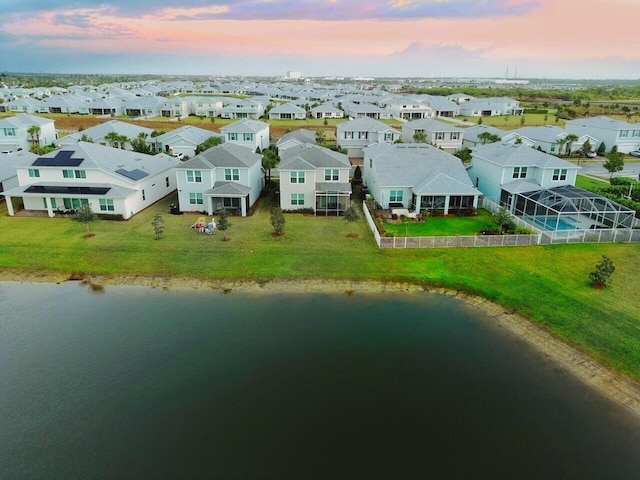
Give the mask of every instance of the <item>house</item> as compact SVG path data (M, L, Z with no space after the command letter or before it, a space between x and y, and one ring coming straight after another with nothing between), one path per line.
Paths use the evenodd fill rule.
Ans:
M177 155L181 154L184 156L192 157L197 154L197 147L211 137L218 137L223 144L223 137L221 134L193 126L184 126L174 130L164 133L154 138L149 138L148 142L155 151L161 151L170 154Z
M620 153L627 153L640 149L640 123L631 124L623 121L613 119L603 116L598 117L570 120L566 122L566 131L570 134L574 134L579 136L588 135L599 140L599 143L593 147L597 150L602 142L604 144L608 153L615 146Z
M160 112L161 116L165 117L174 118L184 118L188 116L191 110L191 103L189 99L182 97L163 98L160 108Z
M31 146L35 144L42 146L51 144L55 142L57 138L57 133L54 125L54 121L50 119L28 114L20 114L0 119L0 151L5 152L15 152L21 150L30 150Z
M349 102L343 102L342 107L346 115L354 119L362 118L381 119L391 119L391 112L385 109L373 104L363 102L359 103Z
M193 99L192 108L195 115L199 117L206 117L213 118L219 116L221 111L223 107L223 98L205 97L200 97Z
M306 110L290 103L279 105L273 108L269 112L269 119L274 120L306 120Z
M246 216L258 198L264 186L264 176L262 168L262 156L254 153L252 149L232 143L225 143L202 152L176 168L179 207L181 211L205 211L210 215L224 208L237 215Z
M487 143L495 143L493 142L489 142L487 138L482 138L485 136L490 135L494 136L495 141L500 141L507 133L507 132L492 126L484 125L475 125L477 126L470 127L464 130L463 141L462 147L472 148L478 145L483 145Z
M22 98L18 98L7 102L0 105L0 112L19 113L34 114L38 112L42 105L42 101L26 97Z
M433 108L428 105L419 102L406 97L399 97L386 102L386 107L390 112L392 117L395 118L409 121L414 120L434 117L435 115Z
M579 137L575 140L571 140L571 138L567 132L559 127L550 125L538 127L525 127L514 130L503 136L503 141L511 143L513 142L524 143L534 148L550 153L558 155L568 155L580 151L584 143L588 139L593 151L600 142L596 139L586 134Z
M163 97L151 96L140 96L142 97L127 98L124 102L125 115L129 117L151 117L160 116L162 105L165 99Z
M575 184L577 173L580 167L554 156L522 144L513 144L498 142L489 144L476 146L472 151L472 164L468 171L470 177L487 198L497 203L511 207L514 196L518 193Z
M351 165L347 156L321 146L306 143L287 149L283 152L279 168L280 176L280 205L283 210L289 210L312 209L315 214L330 215L341 215L350 206L352 189L349 180Z
M435 117L455 117L460 115L460 108L458 104L450 100L445 97L439 96L435 96L427 95L425 101L432 109Z
M111 120L95 126L94 126L59 139L56 143L59 147L66 147L74 145L81 141L93 142L97 144L130 150L132 149L130 141L141 134L145 134L149 138L154 130L118 120ZM120 139L110 138L116 136L122 137Z
M279 155L282 156L285 150L289 148L305 144L305 143L316 144L316 136L315 132L304 129L298 129L293 131L292 131L285 134L277 141L276 146Z
M231 98L227 104L222 109L220 113L220 117L226 119L251 119L256 120L262 117L265 112L265 106L261 103L250 99L244 100Z
M454 153L458 151L462 148L463 136L464 130L441 121L426 118L411 121L402 125L402 140L406 143L429 143L449 153ZM415 138L418 133L419 139Z
M507 97L494 97L490 98L469 100L460 104L460 115L465 116L479 117L486 116L518 115L522 115L524 110L520 106L518 101Z
M95 213L120 215L127 219L174 191L176 187L174 168L181 162L171 156L162 154L154 156L85 142L80 142L39 157L30 163L17 168L19 186L5 192L9 216L14 216L13 198L22 198L25 210L44 211L51 217L60 212L77 209L84 205L89 205Z
M342 123L337 126L336 138L338 147L347 149L349 158L363 158L363 148L376 143L393 143L397 141L401 138L401 132L379 121L369 118L361 118Z
M233 143L250 148L255 152L259 147L261 151L269 147L270 141L269 124L264 122L248 119L244 119L222 127L220 130L224 138L224 142Z
M3 192L6 190L10 190L18 187L19 185L17 173L17 169L23 167L28 166L39 157L38 156L26 150L5 154L0 154L0 199L4 199Z
M310 110L312 118L321 119L333 119L344 118L344 112L340 109L330 103L324 103L324 104L311 108Z
M363 180L370 193L378 204L384 209L397 208L405 208L420 213L426 210L431 214L444 215L466 211L470 212L477 209L479 199L482 193L474 187L460 159L433 146L426 144L378 144L365 149Z
M50 113L54 114L58 113L66 113L68 114L81 113L81 109L86 105L84 101L75 96L67 95L62 96L56 95L43 100L38 108L38 113Z
M106 99L98 99L91 103L87 107L88 113L92 115L103 116L107 115L112 117L117 116L124 115L124 99L116 99L108 98Z

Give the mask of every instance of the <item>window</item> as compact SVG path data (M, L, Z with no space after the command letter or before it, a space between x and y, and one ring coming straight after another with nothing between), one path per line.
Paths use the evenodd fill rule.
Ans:
M4 135L7 136L16 136L15 129L13 128L4 128Z
M166 177L166 187L169 187L170 186L170 182L169 177Z
M371 158L369 164L370 168L372 168L373 164L372 160Z
M304 184L305 182L305 172L298 172L292 171L290 175L290 181L292 184L296 183L300 184Z
M193 205L202 205L203 203L203 194L201 193L189 193L189 203Z
M519 178L526 178L527 174L527 167L514 167L513 171L512 178L516 179Z
M80 208L81 206L85 206L89 205L88 199L68 198L64 198L63 201L65 208L70 209L76 210Z
M632 136L635 137L640 137L640 130L633 130L633 132Z
M65 169L64 171L63 169L63 178L86 178L86 171L82 170L69 170Z
M436 140L444 140L445 136L445 133L443 132L436 132Z
M555 181L561 180L560 181L566 180L567 173L567 169L554 169L552 179Z
M28 170L29 174L29 177L34 178L39 178L40 176L40 174L39 169L30 169Z
M368 139L368 132L358 132L358 139Z
M142 196L142 200L145 201L146 199L146 193L144 189L141 192Z
M114 206L113 199L99 199L99 203L100 211L107 211L111 212L114 211Z
M243 140L246 141L253 141L253 133L244 133L243 136Z
M339 177L339 170L337 169L325 169L325 173L324 177L325 181L338 181Z
M459 138L460 132L451 132L451 140L458 140Z
M401 190L391 190L390 192L390 196L389 201L392 202L402 202L403 200L403 191Z
M202 172L200 171L195 171L187 170L187 182L190 183L202 183Z
M291 205L304 206L304 194L297 194L293 193L295 194L291 194Z
M57 203L55 198L50 198L51 206L53 209L57 209ZM47 203L47 199L45 198L43 198L44 207L47 208L48 208Z
M236 133L228 133L228 140L231 141L237 141L238 139L238 134Z
M550 152L552 152L552 153L556 151L556 144L551 144L551 147Z
M344 138L347 139L353 139L354 137L354 132L344 132Z
M230 197L228 198L223 198L223 206L226 208L240 208L240 198L234 197Z
M622 138L626 138L628 135L628 130L621 130L620 133L620 137Z
M225 169L225 180L230 181L238 181L239 179L239 169Z
M384 137L384 141L387 142L394 142L393 133L385 133Z

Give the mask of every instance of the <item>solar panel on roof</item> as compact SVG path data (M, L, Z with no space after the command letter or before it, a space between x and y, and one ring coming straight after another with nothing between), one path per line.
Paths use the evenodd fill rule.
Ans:
M72 151L68 151L62 150L57 153L55 157L41 157L35 160L32 165L35 166L42 166L65 167L71 166L75 167L80 165L84 160L83 158L72 158L72 155L76 152Z
M66 186L53 186L33 185L25 189L25 193L59 194L80 195L104 195L111 189L108 187Z
M139 169L130 170L126 170L121 168L115 171L118 173L132 180L137 181L149 175L148 174L148 173L143 171Z

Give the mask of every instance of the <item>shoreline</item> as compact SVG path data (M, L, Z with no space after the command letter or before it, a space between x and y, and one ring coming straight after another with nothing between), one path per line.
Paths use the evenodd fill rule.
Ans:
M72 276L62 273L38 273L7 271L0 270L0 281L27 283L63 283L69 281L81 281L90 286L101 288L105 286L144 286L154 288L173 289L178 288L219 290L226 293L237 290L279 293L328 293L352 295L358 293L413 292L426 292L454 297L463 301L478 309L496 321L498 325L524 340L541 353L557 363L588 386L597 389L611 400L628 408L640 417L640 385L624 375L604 366L585 353L554 336L543 328L521 316L507 311L502 307L481 297L470 295L463 292L441 288L431 288L419 284L395 282L317 280L293 280L243 281L171 277L148 277L136 275L109 276L91 275Z

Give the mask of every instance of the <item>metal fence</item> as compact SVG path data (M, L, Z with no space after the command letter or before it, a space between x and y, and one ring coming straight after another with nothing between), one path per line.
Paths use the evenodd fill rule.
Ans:
M512 217L515 223L537 232L533 234L454 236L404 237L382 237L365 202L363 202L363 210L368 224L374 235L375 240L379 248L392 248L396 249L417 248L458 248L481 247L516 247L540 245L580 243L629 243L640 242L640 229L608 229L559 231L555 232L543 231L527 223L516 217ZM492 212L497 211L500 207L485 198L482 207Z

